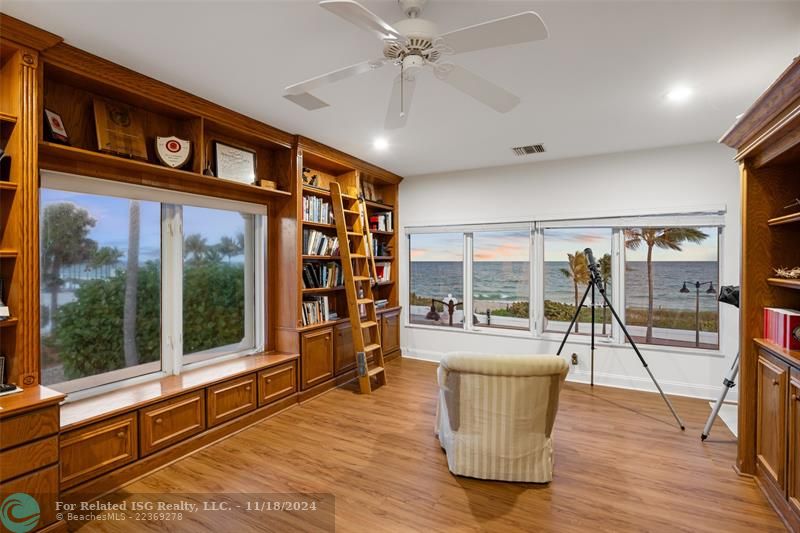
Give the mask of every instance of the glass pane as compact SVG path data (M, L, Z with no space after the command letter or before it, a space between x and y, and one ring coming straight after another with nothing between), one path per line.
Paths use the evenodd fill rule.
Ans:
M588 261L584 253L585 248L591 248L599 267L606 292L611 298L612 280L611 252L612 234L611 228L559 228L544 230L544 299L544 330L565 333L575 313L578 304L585 293L589 279ZM598 291L595 295L595 335L611 336L611 314L604 304L601 296ZM590 293L571 333L587 335L591 333L591 294Z
M42 189L41 196L40 274L41 278L41 356L42 384L49 385L98 375L88 386L160 369L160 203ZM124 370L104 378L99 375Z
M624 230L626 263L625 276L626 322L635 341L649 344L716 349L719 344L718 323L719 314L717 298L719 265L718 261L719 229L713 228L633 228Z
M436 234L415 234L410 236L410 323L462 328L464 319L463 304L463 233L438 233Z
M473 233L473 320L475 324L485 327L512 329L529 329L530 262L529 258L530 242L530 230L517 230L513 231L479 232Z
M224 347L220 355L253 346L240 346L247 334L246 322L252 327L252 318L248 321L245 316L254 308L252 284L253 274L252 265L253 257L252 246L253 216L230 211L184 206L183 211L184 240L183 245L184 264L183 273L183 352L189 354Z

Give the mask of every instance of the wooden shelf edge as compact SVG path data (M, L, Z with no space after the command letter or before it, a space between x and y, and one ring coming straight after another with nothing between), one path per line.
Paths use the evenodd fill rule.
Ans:
M777 345L766 339L760 338L755 338L754 341L757 345L779 357L792 361L796 364L800 363L800 351L796 351L787 350L778 345Z
M365 204L369 207L377 209L383 209L388 211L392 211L394 210L394 206L393 205L385 204L384 203L367 200L365 200Z
M349 321L349 317L344 317L335 320L302 326L298 327L292 330L301 333L324 327L331 327ZM381 315L387 313L401 310L403 306L387 306L387 307L376 309L376 314Z
M304 226L314 227L318 227L328 229L336 229L336 225L334 224L330 224L303 220L302 222Z
M1 321L0 322L0 328L12 327L17 325L19 321L17 317L12 317L5 320Z
M800 212L792 214L774 218L768 220L768 226L775 226L793 223L800 223Z
M320 260L337 261L341 261L341 256L328 256L308 255L303 255L301 256L303 260Z
M1 111L0 112L0 122L14 124L17 122L17 116L13 114Z
M777 278L769 278L767 281L770 285L789 289L800 290L800 280L789 279Z
M334 292L338 291L345 290L345 286L337 286L335 287L323 287L303 288L302 291L305 294L325 293L330 292Z
M15 258L18 256L18 252L16 250L6 249L0 249L0 259L7 258Z
M17 188L17 183L13 182L0 181L0 189L11 190L16 190Z
M41 168L62 172L82 174L100 178L203 195L257 203L264 203L277 198L291 197L291 193L275 189L268 189L254 185L244 184L191 172L131 159L127 159L108 154L42 141L39 146Z

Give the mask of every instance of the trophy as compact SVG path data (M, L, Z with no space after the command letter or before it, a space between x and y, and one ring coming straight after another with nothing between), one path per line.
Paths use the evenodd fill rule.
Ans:
M182 168L187 162L191 154L191 141L180 139L174 136L168 137L164 137L156 136L156 155L161 163L172 168Z

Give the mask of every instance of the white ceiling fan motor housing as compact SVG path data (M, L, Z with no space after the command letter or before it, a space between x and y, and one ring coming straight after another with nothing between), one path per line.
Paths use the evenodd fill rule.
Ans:
M417 17L421 12L423 8L427 2L427 0L397 0L402 10L407 17Z

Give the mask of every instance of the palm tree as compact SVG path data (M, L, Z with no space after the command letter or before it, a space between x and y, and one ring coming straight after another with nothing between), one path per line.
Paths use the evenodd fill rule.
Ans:
M643 246L647 246L647 256L648 298L647 321L646 342L652 342L654 292L654 284L652 254L654 248L677 251L682 251L681 245L686 242L701 243L709 235L695 228L633 228L624 230L625 246L631 250L638 250Z
M611 254L604 254L599 262L601 279L603 286L604 293L607 289L612 277ZM607 306L604 300L602 311L602 335L606 335L606 328Z
M227 258L229 264L232 256L239 255L239 246L237 242L232 238L227 236L223 236L220 240L218 247L218 251L222 256Z
M204 258L207 248L206 239L199 234L192 234L185 237L183 250L184 258L190 258L195 262L199 262Z
M579 302L579 284L585 284L589 282L589 275L588 262L584 252L576 251L575 254L567 254L569 267L560 269L561 273L573 282L574 290L575 309L577 310ZM579 330L578 319L575 322L575 330L576 334Z

